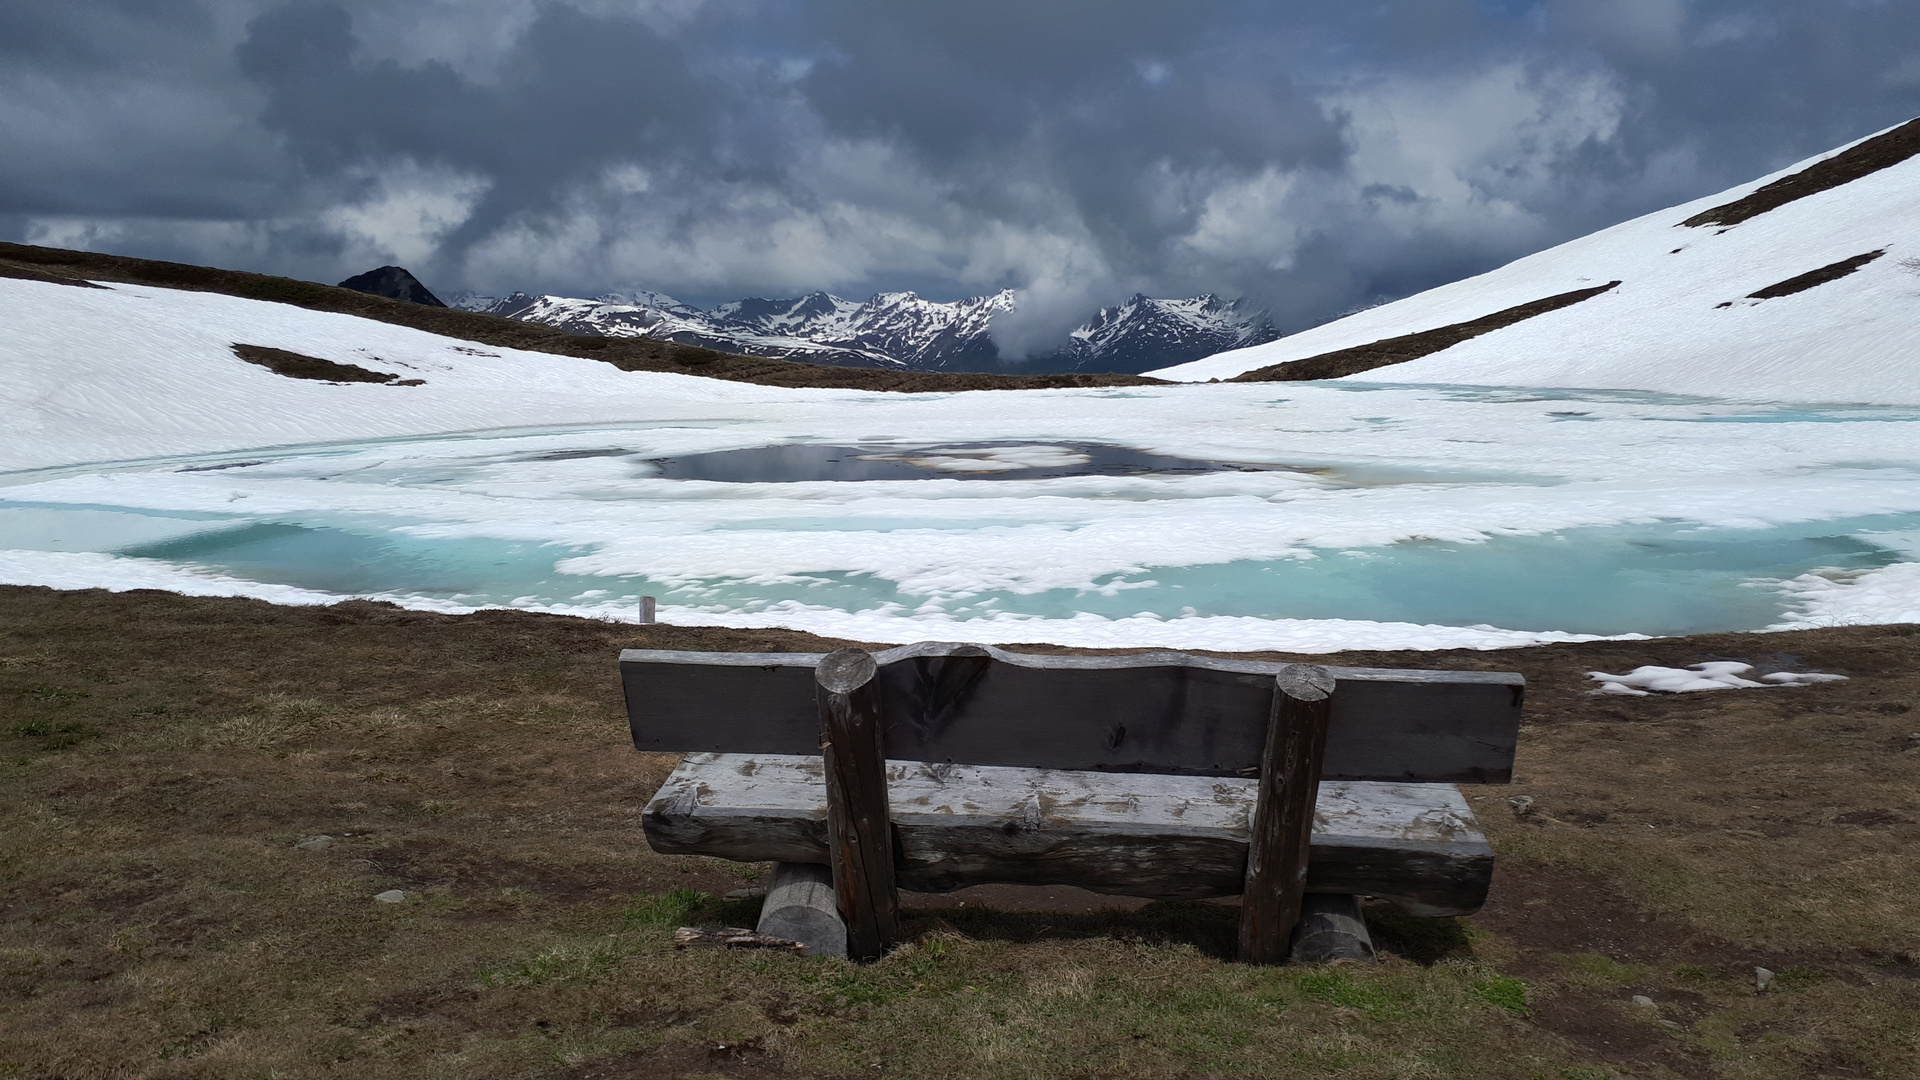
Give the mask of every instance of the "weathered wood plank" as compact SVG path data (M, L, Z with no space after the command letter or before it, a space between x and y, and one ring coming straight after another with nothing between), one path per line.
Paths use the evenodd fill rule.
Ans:
M1012 653L989 646L921 643L875 653L892 722L885 749L891 759L1118 772L1166 772L1214 776L1250 775L1258 768L1274 677L1288 665L1158 651L1118 656L1058 656ZM1490 783L1509 781L1525 683L1518 674L1329 667L1338 685L1323 768L1325 778ZM811 674L821 654L736 654L627 650L621 663L634 745L645 751L806 754L818 752Z
M888 761L889 801L900 854L895 876L900 888L939 893L979 883L1074 884L1102 893L1191 900L1242 892L1256 780L1086 772ZM1453 785L1324 780L1316 802L1306 890L1383 896L1420 915L1469 915L1485 901L1494 858L1464 799ZM709 855L741 861L827 862L824 764L821 756L689 754L661 788L642 815L648 843L661 853Z
M770 949L788 952L801 953L806 951L805 945L797 941L761 933L747 928L725 927L698 928L694 927L681 927L676 929L672 940L675 947L704 946L730 948Z
M1321 667L1297 664L1277 675L1271 720L1256 790L1239 929L1239 961L1249 964L1278 964L1287 960L1292 932L1297 921L1308 872L1310 832L1335 685L1333 677Z
M897 938L897 898L888 788L882 741L883 720L874 658L865 651L848 648L826 655L815 669L828 816L829 861L839 910L846 923L846 954L855 961L880 959L889 943Z

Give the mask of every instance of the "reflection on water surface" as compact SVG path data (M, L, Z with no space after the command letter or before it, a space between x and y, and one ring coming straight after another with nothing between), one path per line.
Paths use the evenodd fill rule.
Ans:
M721 451L648 460L661 478L744 483L945 479L1005 479L1028 480L1089 475L1193 474L1228 471L1315 471L1270 464L1207 460L1155 454L1127 447L1092 443L1022 443L1018 444L958 444L918 447L886 446L781 445Z

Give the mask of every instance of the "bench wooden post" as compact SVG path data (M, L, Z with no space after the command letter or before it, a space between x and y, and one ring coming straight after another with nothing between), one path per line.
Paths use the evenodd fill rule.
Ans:
M1292 932L1299 917L1308 867L1309 844L1335 682L1323 667L1293 664L1276 675L1274 698L1260 770L1259 788L1252 820L1239 938L1239 959L1244 963L1277 964L1287 960Z
M897 934L897 900L892 833L883 748L883 722L876 664L871 654L859 649L842 649L822 657L815 671L817 705L820 718L828 800L829 843L833 883L840 911L847 925L847 956L860 962L878 959Z
M1357 896L1350 894L1309 893L1302 897L1301 914L1292 934L1291 960L1301 963L1323 963L1335 960L1371 962L1375 959L1375 952Z
M847 927L839 912L830 869L819 864L776 861L774 865L756 929L762 935L796 941L805 946L809 955L846 957Z

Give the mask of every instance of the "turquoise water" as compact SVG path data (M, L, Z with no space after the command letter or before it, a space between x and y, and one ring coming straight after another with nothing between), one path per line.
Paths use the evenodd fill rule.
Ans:
M1900 555L1841 531L1848 529L1913 528L1920 519L1877 518L1755 531L1704 531L1678 526L1641 526L1571 531L1551 536L1497 537L1480 544L1413 542L1359 552L1317 552L1315 558L1155 569L1135 579L1155 581L1153 589L1121 591L1111 597L1063 591L1020 601L1022 611L1044 606L1047 614L1065 617L1079 609L1109 616L1192 607L1200 614L1313 619L1351 619L1602 634L1640 633L1670 635L1763 627L1779 621L1787 606L1778 590L1754 585L1758 580L1791 578L1817 570L1868 570L1902 561Z
M1000 591L931 599L955 618L1005 611L1043 617L1158 615L1361 620L1610 634L1637 632L1662 635L1758 628L1779 621L1787 606L1781 594L1763 583L1816 571L1869 571L1902 558L1859 534L1920 530L1920 515L1881 515L1768 529L1716 530L1673 524L1574 530L1554 535L1495 537L1483 543L1406 542L1358 551L1315 551L1311 557L1162 567L1099 579L1095 589L1054 589L1028 593ZM32 505L0 501L0 530L41 550L91 550L197 568L245 581L289 585L327 593L432 598L466 605L629 606L641 595L659 596L661 603L720 611L758 611L785 601L854 611L890 604L918 610L930 600L875 574L828 571L753 582L723 576L666 582L640 574L613 576L562 573L555 564L593 550L593 545L416 536L402 522L331 524L199 514L160 514L127 508ZM896 529L924 530L937 521L840 521L818 523L872 531L878 543Z

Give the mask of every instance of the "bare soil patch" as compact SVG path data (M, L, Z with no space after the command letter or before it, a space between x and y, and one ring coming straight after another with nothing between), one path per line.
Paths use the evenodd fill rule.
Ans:
M1920 152L1920 119L1915 119L1788 176L1778 179L1735 201L1710 208L1679 223L1689 227L1732 226L1801 198L1842 185L1904 161Z
M1476 319L1256 369L1227 381L1245 382L1266 381L1301 381L1337 378L1418 359L1486 333L1586 300L1620 285L1618 280L1603 285L1566 292L1512 307Z
M636 626L504 611L455 618L360 602L308 609L164 593L0 589L0 1075L23 1077L824 1076L1036 1077L1904 1077L1920 1074L1920 694L1920 626L1889 626L1565 645L1498 652L1338 654L1325 662L1522 671L1530 687L1514 785L1465 789L1501 859L1488 908L1470 919L1415 920L1376 902L1367 911L1384 959L1378 966L1256 969L1229 963L1234 906L1115 901L1069 890L970 890L963 896L905 898L910 942L869 967L759 953L672 949L674 925L749 925L757 903L724 895L764 882L764 868L650 852L638 814L674 761L630 749L614 658L621 647L818 652L847 643L790 631ZM1585 672L1718 659L1850 675L1844 684L1647 698L1593 697ZM1777 973L1763 993L1753 968ZM404 904L371 900L398 887Z
M365 382L402 386L423 384L423 379L402 379L396 374L379 372L352 364L334 362L272 347L235 343L231 348L240 359L286 377L331 382Z
M1748 299L1771 299L1795 294L1850 275L1885 254L1884 248L1844 259L1793 277L1748 294Z
M294 279L128 257L0 242L0 275L71 284L112 281L223 294L347 314L484 344L602 361L627 371L661 371L776 386L843 388L901 392L949 392L978 390L1155 385L1165 384L1142 376L1103 374L1010 375L897 371L829 366L731 354L666 341L574 335L550 327L489 315L420 304Z

